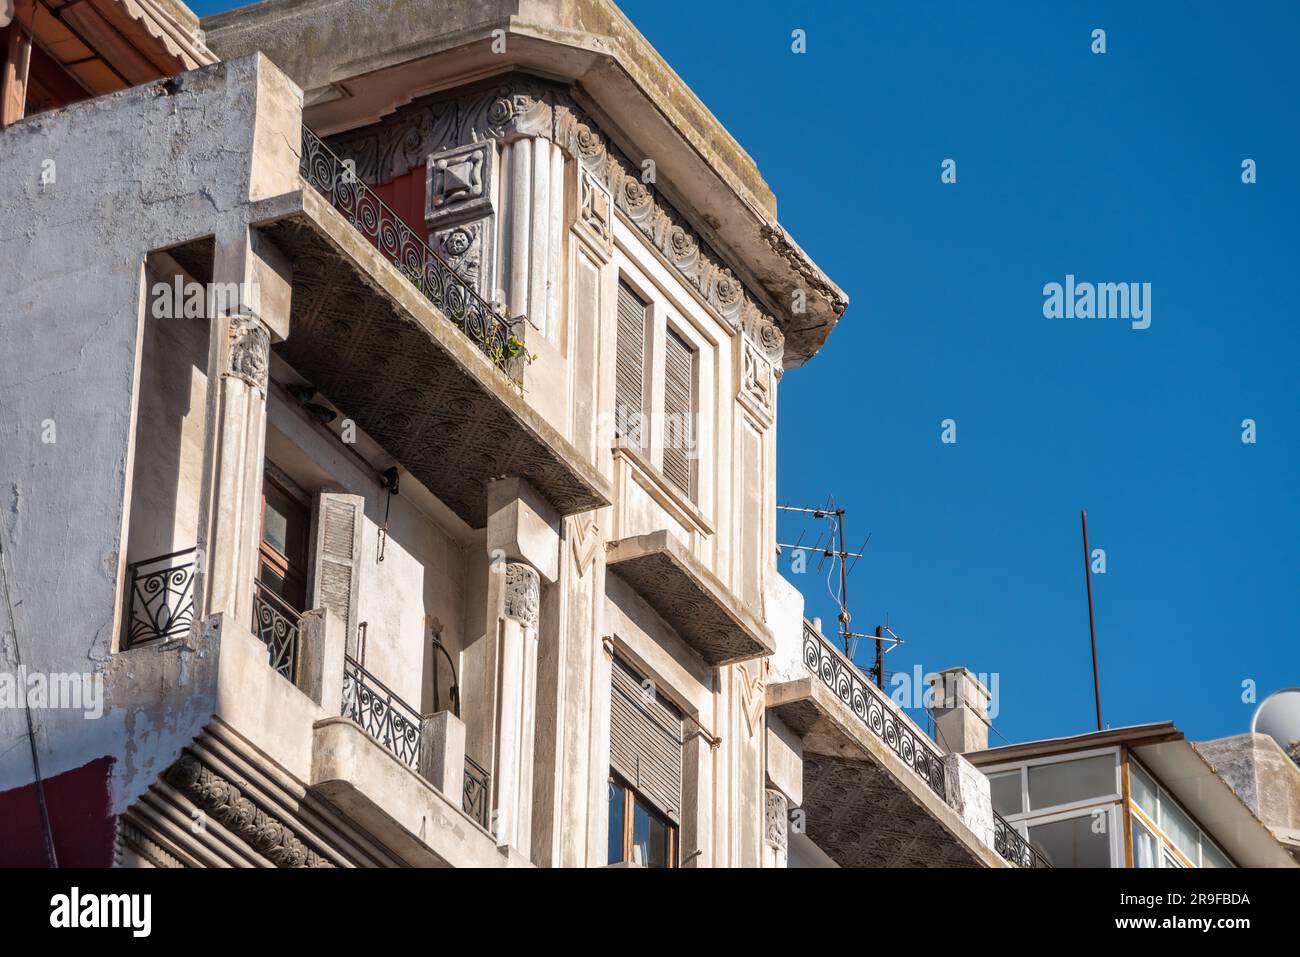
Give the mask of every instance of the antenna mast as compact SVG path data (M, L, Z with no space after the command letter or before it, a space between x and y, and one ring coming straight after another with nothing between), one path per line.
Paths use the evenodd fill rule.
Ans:
M1087 593L1095 699L1097 731L1103 730L1096 640L1095 633L1095 623L1091 582L1091 564L1087 533L1086 510L1081 513L1085 574Z

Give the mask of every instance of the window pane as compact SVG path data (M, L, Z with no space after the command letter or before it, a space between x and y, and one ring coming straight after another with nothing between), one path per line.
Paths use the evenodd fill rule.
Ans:
M1159 868L1160 852L1159 843L1155 835L1142 824L1136 817L1132 817L1134 853L1134 867L1139 868Z
M1106 867L1111 866L1109 834L1105 831L1098 833L1094 830L1094 816L1090 812L1080 816L1028 828L1028 837L1045 855L1055 867L1073 868Z
M658 868L665 868L669 866L669 827L664 821L652 815L650 819L647 867Z
M641 866L648 866L650 858L650 829L651 819L647 808L639 801L634 801L633 812L631 860Z
M609 826L608 863L613 864L623 862L624 806L624 788L614 780L610 780L608 787L609 791Z
M1158 818L1156 792L1155 785L1142 769L1135 762L1130 762L1129 767L1131 800L1147 814L1150 819L1159 823Z
M1030 808L1036 810L1083 800L1111 795L1116 792L1116 757L1112 753L1088 758L1030 767L1028 771Z
M1209 841L1202 838L1202 857L1201 866L1205 868L1229 868L1233 866L1230 860Z
M1021 772L1016 770L1009 772L1001 773L990 777L990 787L993 809L999 814L1005 817L1022 813Z
M288 552L288 517L277 509L269 501L266 506L265 518L264 541L269 545L283 554Z
M1198 861L1198 852L1199 830L1167 794L1161 799L1161 817L1159 823L1166 836L1192 862Z

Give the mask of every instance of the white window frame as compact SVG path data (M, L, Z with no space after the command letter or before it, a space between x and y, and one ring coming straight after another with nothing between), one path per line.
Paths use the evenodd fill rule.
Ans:
M687 502L703 516L713 514L717 423L714 410L718 407L717 391L722 382L717 365L722 352L720 331L705 327L692 313L688 299L666 284L659 263L641 260L641 250L629 247L615 228L617 254L614 261L616 281L628 285L647 305L643 366L645 379L641 447L628 445L621 439L615 444L632 450L654 471L655 479L669 494ZM669 481L663 470L665 426L665 337L670 328L693 350L693 438L695 445L693 487L688 493Z
M1122 800L1122 787L1120 775L1120 750L1118 745L999 764L982 769L987 778L1002 772L1019 770L1021 777L1021 813L1005 817L1010 824L1024 819L1037 823L1039 818ZM1065 763L1101 755L1112 755L1115 760L1115 788L1113 792L1059 805L1055 805L1040 809L1032 809L1029 802L1028 768L1038 766Z
M1161 867L1165 866L1163 854L1172 852L1180 867L1191 867L1199 869L1203 867L1203 847L1206 842L1211 844L1233 869L1237 866L1236 861L1205 830L1185 806L1164 787L1156 776L1130 752L1130 780L1133 773L1132 768L1136 767L1152 784L1156 794L1157 818L1163 819L1163 804L1167 800L1174 804L1196 830L1198 836L1195 859L1192 858L1169 838L1159 822L1155 820L1133 800L1130 782L1129 811L1149 830L1156 835L1162 852Z
M1125 868L1125 860L1122 812L1122 802L1106 803L1099 800L1097 803L1083 807L1077 807L1068 811L1059 811L1017 821L1012 824L1025 840L1029 842L1028 828L1074 818L1092 817L1095 811L1103 808L1107 819L1106 828L1109 841L1110 868Z

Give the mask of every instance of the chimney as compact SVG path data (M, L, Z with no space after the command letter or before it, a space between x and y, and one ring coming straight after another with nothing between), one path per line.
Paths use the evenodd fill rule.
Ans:
M954 667L931 676L930 710L934 721L936 742L947 753L962 753L987 750L989 722L987 715L990 693L972 672L963 667Z

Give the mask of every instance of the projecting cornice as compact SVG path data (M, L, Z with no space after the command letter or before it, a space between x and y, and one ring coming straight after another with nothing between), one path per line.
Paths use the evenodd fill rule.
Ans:
M609 0L415 0L402 4L341 4L324 0L271 0L203 20L209 45L225 58L261 50L306 90L306 121L320 133L329 134L375 124L404 106L433 94L516 71L546 76L569 88L569 108L584 115L584 124L597 131L610 162L654 160L656 175L653 186L638 179L617 201L660 251L685 259L699 249L703 286L737 316L744 307L726 297L752 299L757 311L771 314L784 335L784 366L798 366L818 350L848 304L845 294L819 269L777 221L775 200L753 161ZM658 223L642 224L628 210L663 211Z

